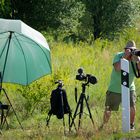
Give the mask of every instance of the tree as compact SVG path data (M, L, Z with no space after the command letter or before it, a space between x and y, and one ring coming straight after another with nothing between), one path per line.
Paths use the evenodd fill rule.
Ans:
M139 11L138 10L137 5L135 0L131 1L133 0L84 0L84 2L86 5L88 11L90 12L92 20L93 20L92 27L93 25L93 31L94 37L95 39L99 37L109 37L107 38L113 37L116 33L121 31L122 29L126 27L133 26L134 20L134 19Z
M0 17L3 18L11 18L11 5L10 0L1 0L0 3Z
M71 0L73 1L65 0L39 0L41 1L35 0L8 0L7 2L9 3L8 10L4 8L4 12L8 13L9 15L13 15L12 17L16 19L19 19L23 21L34 28L38 29L39 30L51 30L57 38L58 34L63 34L67 36L78 36L78 34L80 34L78 30L79 30L81 23L80 18L84 15L82 15L85 9L85 5L77 0ZM2 14L4 18L7 18L9 16L5 16L4 14ZM6 0L2 0L5 2L6 2ZM6 3L4 7L6 8Z
M64 40L66 41L70 40L75 42L79 40L85 40L85 38L83 36L82 31L83 33L82 26L82 19L84 16L85 12L86 8L85 10L85 6L81 1L75 0L70 1L68 0L63 0L63 6L61 10L63 11L60 12L59 19L61 24L60 25L58 30L64 34L65 35Z
M106 38L113 39L117 33L121 32L125 28L134 26L135 20L137 16L140 11L140 4L139 0L38 0L0 0L0 16L3 18L10 18L12 17L16 19L20 19L29 25L38 30L42 30L49 31L54 34L56 40L59 37L66 39L73 38L71 39L75 41L80 40L86 40L91 37L91 41L94 35L94 39L99 38Z

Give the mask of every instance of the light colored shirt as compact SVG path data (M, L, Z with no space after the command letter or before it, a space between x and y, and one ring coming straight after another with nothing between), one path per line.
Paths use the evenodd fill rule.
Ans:
M121 71L116 71L113 65L113 69L112 71L110 83L108 89L109 91L117 93L121 93ZM131 91L135 90L135 86L134 81L135 76L132 66L131 61L129 61L129 85L130 91ZM113 63L114 64L117 62L119 62L124 54L124 52L120 52L116 54L114 58Z

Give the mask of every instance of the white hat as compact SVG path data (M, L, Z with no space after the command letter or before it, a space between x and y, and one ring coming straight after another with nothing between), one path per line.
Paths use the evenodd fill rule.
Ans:
M133 41L128 41L125 48L123 49L136 49L136 45L134 41L132 40Z

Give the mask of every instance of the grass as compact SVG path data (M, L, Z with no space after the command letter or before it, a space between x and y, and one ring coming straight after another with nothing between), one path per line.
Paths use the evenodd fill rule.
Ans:
M83 44L85 43L75 44L68 44L56 42L50 45L52 58L52 74L44 77L40 79L36 82L22 90L24 88L16 85L4 85L8 93L8 95L15 109L24 128L24 131L22 131L14 115L11 110L8 120L10 129L9 130L3 129L0 138L4 140L19 139L35 139L40 140L44 139L49 140L61 139L70 140L86 140L90 139L99 140L118 140L124 138L131 138L140 137L140 132L139 134L140 126L140 107L140 88L139 79L136 79L136 83L138 99L137 103L136 126L136 131L126 134L122 134L121 113L121 108L117 113L113 112L111 118L109 122L102 131L95 131L101 125L104 108L105 94L109 83L112 66L112 61L114 54L123 49L127 39L132 38L136 39L137 45L140 40L139 36L133 33L132 36L128 36L125 38L121 38L117 41L110 41L98 39L93 45ZM66 135L64 135L63 123L62 120L58 120L55 116L52 116L50 123L50 128L46 128L46 118L49 107L49 98L51 90L57 86L53 82L61 78L64 82L64 88L66 89L69 103L71 107L73 113L74 113L76 106L74 90L75 86L78 90L78 100L81 92L81 86L82 82L75 80L76 75L78 67L83 67L85 74L91 74L97 77L98 83L94 85L93 84L89 84L86 89L86 95L90 97L88 101L93 118L96 128L92 125L90 118L84 114L82 118L82 122L80 130L76 133L73 127L71 133L68 132L68 121L66 124ZM88 112L84 103L84 112L88 114ZM78 115L75 120L76 124L78 123ZM67 121L68 119L67 115L65 115L65 120ZM1 95L2 99L6 101L3 96Z

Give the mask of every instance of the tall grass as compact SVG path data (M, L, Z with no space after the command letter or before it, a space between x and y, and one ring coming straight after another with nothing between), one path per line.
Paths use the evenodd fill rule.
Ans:
M129 135L125 135L121 133L121 108L119 112L114 112L108 124L106 125L104 131L98 132L95 130L101 125L104 108L105 94L110 80L110 76L112 68L112 60L114 56L118 51L122 51L125 45L127 40L132 39L136 40L136 43L139 44L140 40L139 36L136 31L131 31L131 35L129 32L125 38L121 37L117 40L111 41L99 39L94 42L95 43L91 45L84 43L74 44L72 43L66 44L62 42L55 42L50 44L52 64L52 74L44 77L40 79L36 82L27 87L22 87L13 85L9 85L5 84L4 86L8 92L8 94L15 109L24 127L25 131L20 130L20 127L13 113L9 116L8 120L11 130L4 130L1 138L6 139L48 139L75 139L79 140L84 139L105 139L109 140L122 137L129 137ZM67 93L68 100L72 110L72 113L74 113L76 106L74 89L77 88L78 90L78 99L81 92L81 86L82 82L78 81L75 79L77 71L81 66L84 70L84 74L91 74L97 78L98 82L97 84L90 84L86 88L86 96L89 96L89 104L95 125L94 128L88 115L83 114L81 128L78 133L73 132L75 128L72 128L72 133L64 136L63 132L63 128L62 121L55 118L55 116L52 116L49 130L45 125L45 121L49 107L49 99L52 88L53 90L56 86L53 82L59 79L64 80L64 88L66 89ZM140 136L139 132L140 128L140 106L140 101L138 97L137 107L136 122L136 130L132 135L136 136ZM139 79L136 79L137 95L140 96L140 85ZM84 103L84 112L88 113L86 106ZM76 125L78 120L78 115L76 118ZM66 123L67 127L66 128L68 132L68 123ZM66 121L68 118L66 114L65 119ZM3 95L0 96L4 99Z

